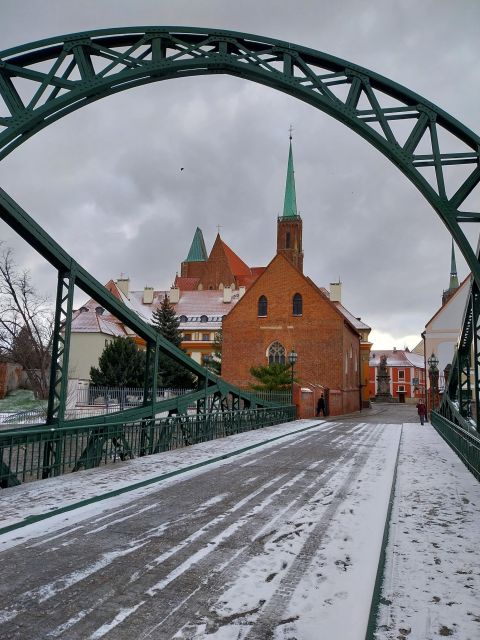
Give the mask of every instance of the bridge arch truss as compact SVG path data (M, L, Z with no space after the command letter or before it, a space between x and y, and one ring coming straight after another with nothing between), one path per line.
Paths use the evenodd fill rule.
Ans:
M474 349L476 400L479 395L478 357L480 264L460 225L480 222L480 210L470 210L466 203L472 193L480 188L480 138L456 119L421 96L382 76L355 64L318 51L287 42L231 31L185 27L149 26L102 30L66 35L23 45L0 52L0 161L39 131L72 112L104 97L144 84L170 79L211 74L227 74L256 82L288 94L315 107L344 124L376 148L412 182L437 213L459 247L472 273L472 293L465 326L459 348L460 360L465 363L466 353ZM155 375L156 354L160 349L186 366L221 397L234 390L220 380L209 379L204 369L185 357L115 299L59 246L43 229L4 192L0 190L0 216L59 270L52 375L52 396L49 403L48 423L62 422L66 395L66 375L69 347L69 323L75 283L145 339L151 375ZM465 388L465 366L456 362L453 368L459 374L450 383L451 396L444 399L445 415L460 424L468 410L456 390ZM457 180L454 188L448 174L453 171ZM156 402L150 400L152 411Z

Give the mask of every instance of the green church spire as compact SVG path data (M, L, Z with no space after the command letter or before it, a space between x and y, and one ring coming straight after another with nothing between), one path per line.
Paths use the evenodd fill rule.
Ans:
M206 261L208 257L204 240L203 235L201 229L197 227L187 258L184 262L191 262Z
M452 238L451 259L450 281L449 288L450 290L457 289L459 286L456 264L455 256L453 239Z
M296 196L294 172L292 148L292 140L291 129L290 131L290 139L288 163L285 192L283 214L283 218L296 218L298 215L297 211Z

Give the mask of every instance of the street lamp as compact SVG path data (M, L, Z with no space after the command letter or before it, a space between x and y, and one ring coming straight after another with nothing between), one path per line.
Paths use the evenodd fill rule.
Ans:
M291 385L292 405L293 403L294 380L294 367L298 359L298 355L295 350L293 346L292 349L288 356L288 359L291 366Z
M205 381L205 391L204 408L204 412L207 413L207 401L208 379L208 373L209 371L208 366L212 359L211 355L205 354L203 356L203 364L206 370Z
M431 405L430 410L433 411L435 407L437 402L438 386L438 381L439 373L438 368L439 360L432 351L432 355L427 360L429 367L428 373L429 373L431 392Z

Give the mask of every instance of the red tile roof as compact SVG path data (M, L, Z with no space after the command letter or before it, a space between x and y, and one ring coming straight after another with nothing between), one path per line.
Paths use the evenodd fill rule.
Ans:
M175 282L175 286L179 288L182 291L193 291L197 290L200 278L196 277L184 277L176 276Z
M251 271L247 264L240 258L222 239L222 245L229 264L229 266L232 272L236 277L241 276L252 276Z

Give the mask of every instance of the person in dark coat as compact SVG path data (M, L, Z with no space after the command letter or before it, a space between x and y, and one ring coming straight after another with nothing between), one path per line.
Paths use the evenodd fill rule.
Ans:
M318 400L317 405L317 411L316 416L320 416L321 412L325 417L326 415L326 407L324 395L322 394Z
M420 420L421 425L423 425L426 417L427 411L426 407L422 400L420 400L417 404L416 406L417 410Z

